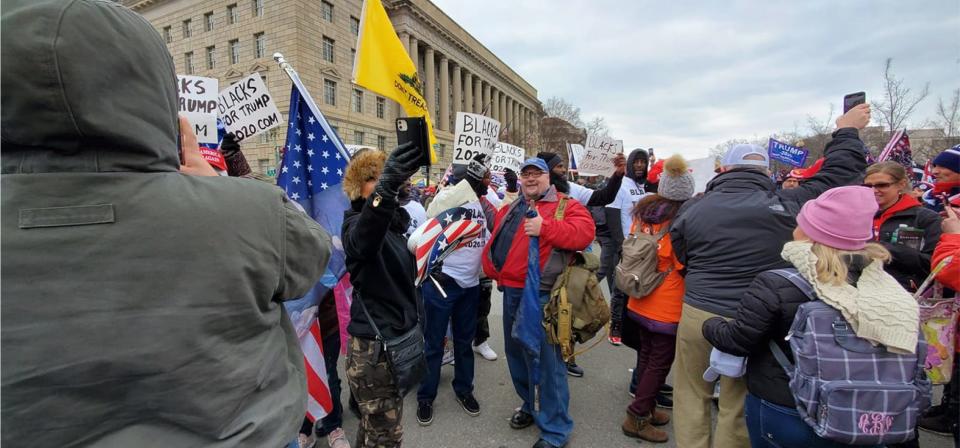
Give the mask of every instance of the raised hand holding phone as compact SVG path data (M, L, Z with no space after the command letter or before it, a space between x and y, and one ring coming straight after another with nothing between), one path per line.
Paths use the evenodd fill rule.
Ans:
M200 152L198 141L191 124L183 115L179 116L180 140L180 147L182 162L180 166L180 172L186 174L198 176L217 176L216 172L213 168L203 157Z

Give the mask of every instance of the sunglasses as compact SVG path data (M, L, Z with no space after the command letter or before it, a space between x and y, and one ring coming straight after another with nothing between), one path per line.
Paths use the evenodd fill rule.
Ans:
M894 183L886 182L881 182L872 184L866 183L862 184L863 188L864 187L881 190L886 189L894 185Z

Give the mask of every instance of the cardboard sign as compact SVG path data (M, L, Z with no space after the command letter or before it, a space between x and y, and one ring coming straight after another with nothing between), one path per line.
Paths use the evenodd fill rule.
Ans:
M523 162L525 152L524 149L513 145L498 142L494 148L490 165L490 171L494 173L504 173L506 169L510 169L519 174L520 167Z
M218 144L217 128L216 124L218 107L217 102L218 79L185 75L177 75L178 81L178 107L179 113L188 119L193 127L199 143L205 143Z
M280 125L283 121L282 117L267 89L259 73L255 73L233 84L219 93L219 114L225 125L228 132L234 133L238 142Z
M495 147L498 142L500 131L500 123L492 118L477 114L458 112L456 118L453 159L452 164L468 164L477 154L483 154L489 157L493 154Z
M770 159L779 161L797 167L802 167L804 164L808 155L808 150L790 145L771 138L768 145L768 152Z
M613 158L618 154L623 154L623 141L592 134L587 136L582 157L578 161L578 170L582 172L609 177L614 173L615 169L613 162Z

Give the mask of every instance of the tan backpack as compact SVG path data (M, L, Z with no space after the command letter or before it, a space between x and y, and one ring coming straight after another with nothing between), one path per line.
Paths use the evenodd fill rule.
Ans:
M632 297L643 297L648 295L660 285L672 269L672 265L665 273L657 270L659 241L669 232L669 225L664 225L660 232L654 235L642 232L634 232L625 239L622 248L621 260L616 267L615 278L616 287L626 294Z

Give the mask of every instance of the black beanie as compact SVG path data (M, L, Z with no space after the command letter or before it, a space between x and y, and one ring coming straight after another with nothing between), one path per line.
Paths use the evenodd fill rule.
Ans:
M537 157L543 160L547 165L550 170L551 170L559 164L563 162L562 158L558 154L550 152L538 152Z

